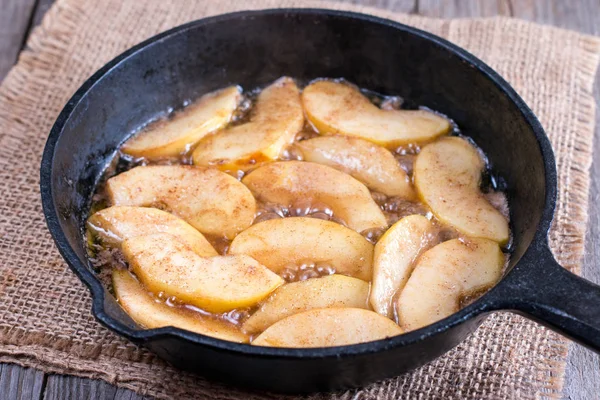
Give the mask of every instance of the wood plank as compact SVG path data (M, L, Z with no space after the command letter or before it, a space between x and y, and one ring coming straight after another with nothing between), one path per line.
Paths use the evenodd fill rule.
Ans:
M23 368L16 365L4 364L0 364L0 392L2 399L19 400L26 400L41 399L44 383L44 373L40 371L30 368Z
M151 398L150 397L146 397L139 395L134 392L130 390L119 388L116 393L114 399L115 400L151 400Z
M111 400L142 400L151 398L141 396L130 390L116 387L104 381L61 375L48 375L43 400L98 400L102 399Z
M40 24L45 14L53 4L55 0L37 0L35 8L33 12L33 17L31 25L32 28ZM31 32L28 32L28 36L29 34Z
M397 12L408 13L415 13L416 11L418 0L339 0L343 2L373 7L384 9Z
M46 389L44 395L44 400L57 400L114 399L117 389L113 386L106 382L97 380L85 379L71 376L57 375L48 375L47 380Z
M33 10L35 5L35 0L0 0L0 81L1 81L17 59L19 53L28 32Z
M549 24L564 28L571 29L586 33L594 34L598 34L600 30L598 11L600 8L600 2L597 0L581 0L575 1L553 0L511 0L511 6L514 16L520 18L541 23Z
M435 0L418 0L417 13L421 15L440 18L475 17L489 17L499 15L503 15L507 16L511 15L511 5L509 0L447 0L443 1Z

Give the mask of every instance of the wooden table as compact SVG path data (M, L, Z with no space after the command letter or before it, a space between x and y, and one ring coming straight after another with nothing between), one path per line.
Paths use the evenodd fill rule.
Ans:
M497 15L512 16L580 31L586 33L600 35L600 0L581 0L577 1L563 0L344 0L354 3L362 3L407 13L413 13L434 17L485 17ZM103 381L59 375L46 374L38 370L0 363L0 399L19 399L74 400L87 399L140 399L144 398L128 390L119 389ZM0 0L0 82L15 62L33 27L39 23L54 0ZM572 345L568 362L563 398L577 400L600 399L600 356L577 345ZM583 269L583 276L600 284L600 111L596 116L595 149L590 197L590 215ZM598 74L594 92L597 103L600 98L600 74Z

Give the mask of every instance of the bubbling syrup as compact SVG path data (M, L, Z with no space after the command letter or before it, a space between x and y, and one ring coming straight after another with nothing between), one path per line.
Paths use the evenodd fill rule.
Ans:
M442 224L435 219L426 205L420 202L414 202L372 191L371 196L387 218L388 227L368 229L359 233L374 246L392 224L409 215L418 214L428 217L438 229L426 240L431 245L456 238L464 240L463 236L453 228ZM185 152L176 157L158 159L134 158L118 151L99 181L90 206L90 214L110 206L105 183L109 178L138 166L155 165L192 165L192 154L195 146L190 146ZM294 217L307 217L331 221L347 227L345 221L337 216L332 208L328 205L310 198L300 198L289 204L279 204L258 202L253 225L267 220ZM111 290L111 271L128 267L120 249L108 246L88 231L88 253L90 262L103 283ZM244 321L259 307L260 303L250 308L238 308L225 313L217 314L183 303L173 296L168 296L163 293L155 294L149 293L156 301L187 313L195 314L219 320L241 328ZM285 265L278 274L287 282L296 282L323 277L337 273L331 265L310 260L309 255L302 263ZM509 212L507 198L492 175L486 174L483 178L482 190L487 200L509 220ZM366 90L361 91L376 105L384 110L419 109L418 105L397 96L385 96ZM410 144L399 147L392 152L400 167L412 178L415 160L421 149L420 145ZM253 107L261 88L246 92L229 125L233 126L248 122L252 117ZM205 235L207 239L220 255L227 255L231 240L224 237ZM302 129L295 137L294 142L312 139L319 136L318 131L307 120ZM279 161L304 159L302 153L293 143L284 150ZM256 159L254 167L244 170L224 171L241 181L244 176L269 160ZM485 292L479 291L461 299L461 306L468 305ZM167 114L151 122L162 121L167 122L174 115L185 110L173 112L170 108ZM452 121L453 135L460 135L460 128ZM509 259L507 254L506 265Z

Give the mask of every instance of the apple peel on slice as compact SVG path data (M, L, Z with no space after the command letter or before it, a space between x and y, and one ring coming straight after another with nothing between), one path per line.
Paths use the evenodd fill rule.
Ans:
M448 132L451 126L448 120L434 113L424 110L384 110L377 107L357 89L347 84L333 81L322 80L313 83L305 88L302 94L302 100L307 117L320 134L333 134L358 137L365 139L390 149L394 149L401 145L428 142Z
M284 77L276 81L261 92L248 122L228 128L202 140L193 152L192 156L194 164L205 166L214 166L222 170L232 171L253 168L263 162L277 159L288 145L292 143L296 134L303 128L304 118L299 90L292 78Z
M228 254L247 254L276 273L282 272L285 267L291 265L299 265L306 261L327 264L339 274L347 275L367 281L371 279L372 271L373 245L358 233L337 223L320 219L305 217L290 217L292 218L273 219L261 222L252 226L241 233L234 239L229 248Z
M491 205L480 190L481 175L485 165L484 161L476 148L463 138L457 137L446 137L424 147L417 157L414 170L414 180L419 196L429 207L438 220L453 227L468 237L476 237L494 240L503 245L509 241L509 228L507 219L495 208Z
M236 308L249 307L262 300L283 283L283 279L247 255L204 257L199 256L175 237L164 233L136 237L125 240L122 245L123 253L131 269L147 289L157 294L162 292L168 296L173 296L180 301L214 313L226 312Z
M172 118L156 121L127 141L121 148L124 153L137 157L144 157L152 159L178 156L188 151L191 147L208 134L222 128L230 122L234 112L242 99L241 90L238 86L233 86L205 95L184 109L175 113Z
M240 343L249 343L249 338L240 329L227 322L207 317L195 312L162 304L152 297L128 271L115 269L112 276L113 287L119 303L132 319L145 328L150 329L172 326L208 336Z
M408 281L399 296L396 304L399 325L406 331L417 329L433 323L459 311L461 300L468 296L478 293L491 287L499 280L502 274L505 258L497 242L491 240L478 238L465 241L454 239L441 243L427 251L420 257Z
M375 245L373 268L373 277L370 298L370 303L375 311L389 318L393 318L393 310L392 299L397 292L401 291L412 273L416 260L422 252L434 245L437 238L437 229L426 217L419 215L411 215L401 219L388 229Z
M354 137L334 136L324 136L298 142L296 146L301 150L304 160L329 166L347 173L363 183L370 189L388 196L395 196L410 200L415 200L416 196L409 177L389 150L366 140Z
M183 219L203 234L225 236L231 239L239 232L251 225L256 209L256 202L250 191L236 179L223 172L213 169L179 165L170 166L139 166L111 178L107 182L106 187L111 205L119 206L146 206L164 209Z
M367 299L369 292L369 284L362 280L341 275L335 274L328 276L285 284L274 291L253 315L248 318L243 325L243 329L249 333L261 332L278 321L291 315L317 308L346 307L367 309Z
M402 334L402 329L392 321L372 311L356 308L325 308L310 310L290 316L281 320L268 328L250 343L254 345L275 347L304 348L339 346L368 342L391 337Z
M167 212L155 208L123 206L113 206L94 213L87 221L88 229L102 240L102 244L120 248L122 241L128 238L156 233L167 233L176 237L191 248L195 253L201 256L218 256L217 252L201 233L183 220Z
M289 206L297 199L304 198L327 204L333 211L334 215L342 220L352 229L360 233L367 229L387 227L387 222L383 213L372 197L366 186L351 176L328 166L315 163L300 161L285 161L270 163L256 169L241 180L259 200Z

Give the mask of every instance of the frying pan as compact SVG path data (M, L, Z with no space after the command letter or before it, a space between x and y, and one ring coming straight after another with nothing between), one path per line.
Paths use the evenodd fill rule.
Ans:
M130 49L96 72L70 99L50 132L41 163L41 194L48 227L62 256L92 292L92 313L105 326L133 342L146 347L175 366L231 384L274 391L294 393L334 390L359 386L414 369L450 350L474 331L491 312L508 309L535 320L596 351L600 351L600 287L574 275L557 264L549 250L547 233L552 221L557 187L555 162L549 141L536 117L518 95L497 73L467 52L431 34L387 20L354 13L312 9L279 9L228 14L196 21L162 33ZM501 281L478 300L449 317L424 328L391 338L357 345L308 349L267 348L233 343L169 327L149 330L140 330L96 277L87 258L83 232L94 188L108 162L115 156L117 148L135 129L161 112L211 91L236 83L250 89L268 83L285 74L306 81L319 77L343 77L361 87L399 96L451 116L488 156L493 173L505 181L510 208L513 239L509 269Z

